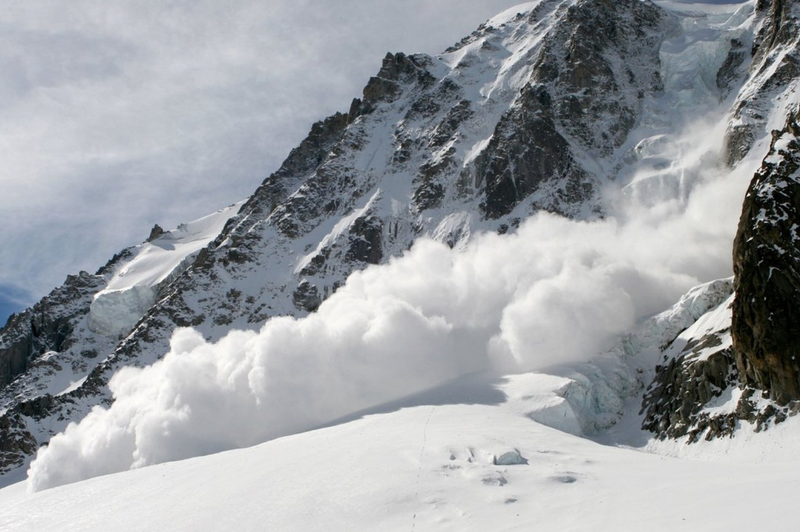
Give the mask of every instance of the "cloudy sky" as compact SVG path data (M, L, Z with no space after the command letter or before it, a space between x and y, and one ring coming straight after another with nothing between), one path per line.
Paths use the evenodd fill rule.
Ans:
M0 13L0 266L0 323L9 312L28 305L81 269L93 272L122 247L142 242L155 222L170 229L248 196L302 138L314 121L347 109L388 51L438 53L498 12L520 2L513 0L148 0L137 2L98 0L6 0Z

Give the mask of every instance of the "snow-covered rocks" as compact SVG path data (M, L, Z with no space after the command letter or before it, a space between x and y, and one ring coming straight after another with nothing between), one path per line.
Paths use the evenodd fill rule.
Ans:
M90 308L89 323L91 330L101 335L116 338L124 337L155 303L161 289L187 269L198 252L209 244L220 232L229 218L235 214L244 202L240 202L200 219L180 226L176 230L151 235L147 242L127 250L127 257L110 274L106 287L95 295Z
M516 450L508 451L500 455L493 458L493 464L499 466L522 465L528 464L528 460L520 454L519 450L515 449Z

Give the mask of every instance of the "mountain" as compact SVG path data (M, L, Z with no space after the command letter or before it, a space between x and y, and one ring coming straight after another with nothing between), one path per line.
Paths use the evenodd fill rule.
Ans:
M315 123L307 137L247 200L170 231L154 226L146 242L121 251L94 274L80 272L28 310L12 316L0 333L0 469L7 484L22 478L38 447L50 441L30 467L31 487L41 489L117 471L256 444L319 427L476 375L519 383L536 404L505 403L532 421L572 434L625 443L650 437L680 450L691 442L771 429L796 413L800 390L796 365L797 227L798 8L791 2L761 0L724 6L626 0L546 0L520 5L496 16L438 56L389 54L349 110ZM495 381L500 397L518 393ZM483 401L454 393L457 404Z

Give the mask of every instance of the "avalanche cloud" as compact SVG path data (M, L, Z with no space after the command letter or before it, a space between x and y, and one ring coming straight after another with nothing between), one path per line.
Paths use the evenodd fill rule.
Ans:
M689 288L703 280L730 275L729 252L747 174L699 181L688 200L650 211L648 216L633 215L638 206L630 205L616 217L596 222L576 222L545 213L536 214L510 235L482 234L460 253L432 240L420 240L402 257L352 275L344 286L322 304L318 311L304 318L279 317L268 321L259 332L234 331L215 343L208 343L196 330L182 329L173 334L170 352L150 367L122 369L109 383L116 401L108 408L96 407L81 423L71 425L40 450L29 471L29 490L36 491L104 474L246 446L320 426L348 414L426 389L474 371L506 372L543 371L552 366L585 362L605 349L640 319L667 307Z

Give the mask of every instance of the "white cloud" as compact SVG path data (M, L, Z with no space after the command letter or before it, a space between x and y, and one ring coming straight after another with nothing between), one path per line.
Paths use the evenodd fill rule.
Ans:
M698 281L730 275L730 244L738 217L738 204L719 200L744 194L747 170L728 175L711 175L690 187L689 200L675 204L672 210L644 221L622 216L592 223L572 221L542 212L525 222L514 235L478 235L462 253L432 241L420 240L401 258L356 273L314 313L303 319L283 317L268 321L259 332L234 331L216 343L207 343L198 332L185 328L174 333L169 354L145 369L124 368L109 383L116 400L109 409L96 407L81 423L71 425L39 452L29 471L30 488L39 490L101 474L245 446L318 426L350 413L427 389L453 378L476 371L528 371L589 360L641 318L667 307Z

